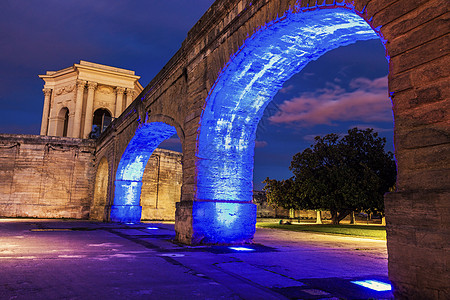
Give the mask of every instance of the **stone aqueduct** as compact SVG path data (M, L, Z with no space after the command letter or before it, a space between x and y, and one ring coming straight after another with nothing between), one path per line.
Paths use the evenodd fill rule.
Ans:
M181 48L131 105L97 141L96 164L104 187L101 193L107 204L103 219L133 221L139 218L139 177L146 160L159 143L176 132L181 140L183 152L183 176L181 200L177 207L176 228L178 240L185 243L245 242L253 238L255 209L251 203L251 177L255 129L264 108L286 79L326 51L357 40L378 37L385 47L389 68L389 90L394 113L395 151L398 169L397 191L386 195L386 208L389 262L389 275L398 298L444 298L450 296L450 243L450 182L449 65L449 29L447 0L232 0L217 0L189 32Z

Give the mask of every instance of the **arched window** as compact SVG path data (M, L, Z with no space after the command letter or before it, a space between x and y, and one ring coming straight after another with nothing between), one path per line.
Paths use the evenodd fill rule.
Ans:
M66 109L64 117L63 130L63 137L67 137L68 126L69 118L69 111L70 110Z
M61 136L66 137L68 136L69 114L69 112L68 108L65 107L61 109L58 115L57 126L57 136Z
M93 121L93 126L92 130L95 131L95 126L100 129L100 132L103 132L109 125L112 121L111 113L108 110L102 108L98 109L94 112Z

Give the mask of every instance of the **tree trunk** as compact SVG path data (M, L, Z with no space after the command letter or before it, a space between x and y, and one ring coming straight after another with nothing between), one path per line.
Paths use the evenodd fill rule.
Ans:
M331 211L331 215L332 223L333 225L337 225L339 224L338 215L337 211Z
M343 211L339 211L341 212L335 211L331 211L332 219L332 224L335 225L339 225L339 222L347 216L347 215L352 212L349 210L345 210Z
M382 226L386 226L386 219L384 215L383 215L381 220L381 224Z
M323 224L321 215L321 211L320 210L316 210L316 224Z
M289 208L289 217L290 219L294 219L295 217L295 211L292 207L290 210Z
M350 215L350 224L355 224L355 214L353 210Z

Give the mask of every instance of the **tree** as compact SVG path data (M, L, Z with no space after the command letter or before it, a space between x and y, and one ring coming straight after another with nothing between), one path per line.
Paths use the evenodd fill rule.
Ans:
M262 182L266 184L263 189L266 193L266 197L269 204L274 208L281 207L289 210L290 217L293 218L294 216L294 210L303 209L309 209L312 207L310 202L306 198L302 198L301 194L298 190L293 177L286 180L279 181L274 179L269 179L268 177Z
M268 177L262 182L266 184L263 189L266 193L267 200L269 204L273 207L282 207L286 209L298 209L300 204L299 200L297 198L297 192L295 187L293 177L286 180L279 181L274 179L269 179Z
M330 210L333 224L337 224L351 212L357 210L372 212L384 212L384 200L383 196L396 182L396 167L392 152L384 152L386 139L378 137L378 134L371 129L361 130L354 128L349 130L347 135L340 139L337 134L328 134L323 137L317 136L314 145L300 153L295 154L291 163L290 169L295 175L293 180L298 200L308 199L309 208L325 210Z

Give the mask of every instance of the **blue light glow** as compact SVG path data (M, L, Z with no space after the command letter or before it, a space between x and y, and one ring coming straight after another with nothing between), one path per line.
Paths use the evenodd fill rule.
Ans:
M232 201L235 206L215 205L206 215L216 217L210 221L223 229L200 228L195 229L212 240L227 240L222 236L217 236L229 230L236 231L238 223L255 224L256 214L244 215L240 212L238 202L251 204L253 189L253 159L257 125L267 105L286 80L298 72L312 60L315 60L327 51L362 40L378 38L370 26L360 17L349 9L337 8L303 12L296 10L289 11L284 16L261 28L245 41L243 45L224 67L209 93L201 119L197 153L197 199L205 201ZM250 233L242 233L247 239Z
M392 289L391 284L383 282L376 280L363 280L359 281L352 281L350 282L376 291L391 291Z
M237 251L255 251L255 249L244 247L228 247L229 249Z
M146 164L152 153L161 142L176 133L176 128L161 122L155 122L148 124L143 124L137 130L134 136L129 143L122 156L116 173L114 205L111 208L111 221L124 223L129 222L135 223L140 222L142 208L140 205L140 199L142 183L142 179Z
M160 228L154 227L146 227L146 229L151 230L157 230Z
M201 244L227 244L251 242L255 231L256 209L256 205L250 203L216 202L210 201L206 202L198 201L194 201L192 210L193 216L192 226L195 242Z

